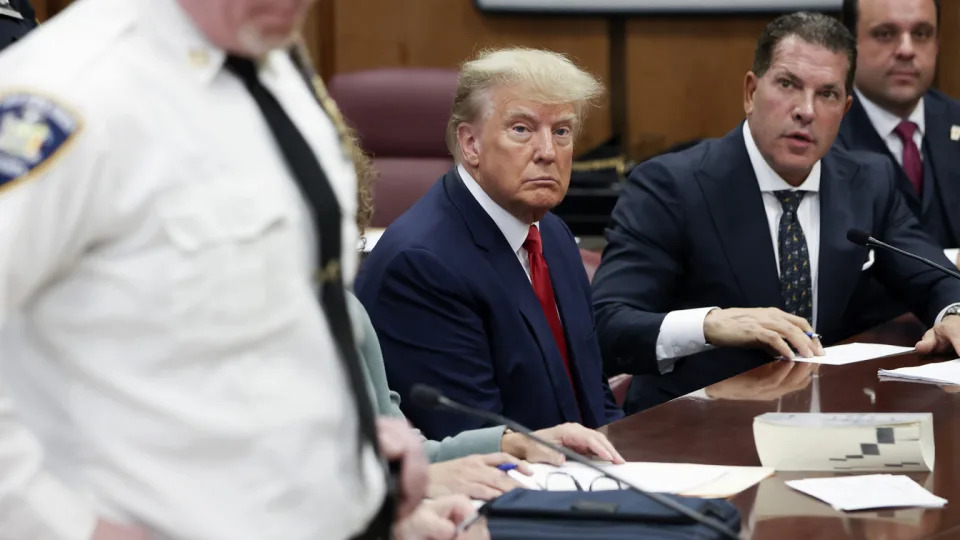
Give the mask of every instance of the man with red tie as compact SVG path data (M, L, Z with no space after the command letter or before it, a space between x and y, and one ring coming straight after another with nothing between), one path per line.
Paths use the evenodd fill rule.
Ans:
M537 430L572 421L594 429L622 417L604 377L591 306L591 292L575 240L563 221L549 212L565 196L570 180L574 141L587 107L602 93L602 84L561 55L541 50L511 49L483 53L463 66L447 132L447 143L457 163L422 199L389 227L361 268L356 284L357 295L370 315L381 342L390 387L401 394L403 412L426 436L436 439L483 426L481 420L417 408L407 397L415 383L433 384L452 399L507 416Z
M837 138L837 144L850 150L860 150L883 154L898 165L897 185L911 211L954 264L960 263L960 200L960 103L932 88L936 68L939 45L939 0L843 0L843 22L857 39L858 53L852 106L845 116ZM890 319L909 310L904 303L891 297L878 282L872 285L874 301L867 309L874 314L871 324Z
M844 0L844 23L857 38L858 55L853 103L843 122L837 142L848 149L870 151L886 155L901 166L900 188L910 208L926 230L942 247L951 261L960 262L960 215L956 210L960 205L960 102L932 88L937 62L939 43L939 0Z

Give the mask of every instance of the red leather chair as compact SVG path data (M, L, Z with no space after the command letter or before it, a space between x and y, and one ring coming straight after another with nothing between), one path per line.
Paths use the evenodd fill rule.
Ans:
M601 261L601 253L593 251L587 250L580 248L580 254L589 280L591 283Z
M623 407L626 397L628 389L632 380L632 375L628 374L619 374L608 379L608 381L616 403L621 407Z
M329 86L330 95L338 104L347 122L357 131L364 149L373 155L378 178L374 188L374 210L371 227L386 227L422 196L454 164L445 144L445 132L457 83L457 72L452 70L391 68L340 74L333 77Z

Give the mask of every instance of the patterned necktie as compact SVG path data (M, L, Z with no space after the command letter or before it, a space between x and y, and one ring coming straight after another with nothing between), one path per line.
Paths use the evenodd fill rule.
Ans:
M894 128L894 133L903 141L902 167L915 189L918 196L922 195L923 183L923 164L919 149L916 144L913 137L918 127L915 123L908 121L903 121Z
M527 251L530 268L530 276L534 290L551 330L565 367L571 387L575 388L571 371L564 331L558 312L551 280L546 262L542 252L542 241L539 229L535 225L531 225L527 237L522 246Z
M778 242L781 291L787 312L803 318L812 323L812 286L809 255L805 236L797 216L797 210L805 194L803 191L782 190L773 192L781 203L783 211L779 224Z

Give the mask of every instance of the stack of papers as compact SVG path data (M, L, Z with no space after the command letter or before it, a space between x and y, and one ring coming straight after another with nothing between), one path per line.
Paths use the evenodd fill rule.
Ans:
M933 469L935 457L933 418L932 413L766 413L755 417L753 429L757 452L762 465L781 471L924 471Z
M601 468L647 491L705 497L726 497L743 491L773 474L773 470L761 467L734 467L694 464L646 462L631 462L622 465L598 464ZM527 489L558 491L568 491L580 489L584 491L626 489L592 469L577 463L570 462L559 467L543 464L532 464L533 476L527 476L515 471L509 471L510 476Z
M934 495L910 478L903 475L870 475L828 478L815 478L789 481L785 482L789 487L821 500L839 510L850 511L883 508L914 507L931 508L942 508L948 501Z
M879 370L878 374L881 379L911 382L917 382L941 385L960 385L960 358L949 361L913 367L907 367L891 370Z
M794 361L824 364L829 365L842 365L895 355L913 351L913 347L907 347L865 343L852 343L829 347L824 348L825 355L808 358L797 356L793 358Z

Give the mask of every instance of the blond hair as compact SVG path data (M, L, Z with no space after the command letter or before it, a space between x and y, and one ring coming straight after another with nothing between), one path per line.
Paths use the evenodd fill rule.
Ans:
M482 51L472 60L465 62L461 67L458 84L446 133L447 146L457 162L461 160L457 131L460 124L475 122L483 114L489 111L489 91L496 87L518 87L522 89L526 98L545 104L574 104L576 116L575 130L579 130L583 123L588 106L593 105L604 91L603 85L597 78L578 67L564 55L552 51L526 48L509 48Z

